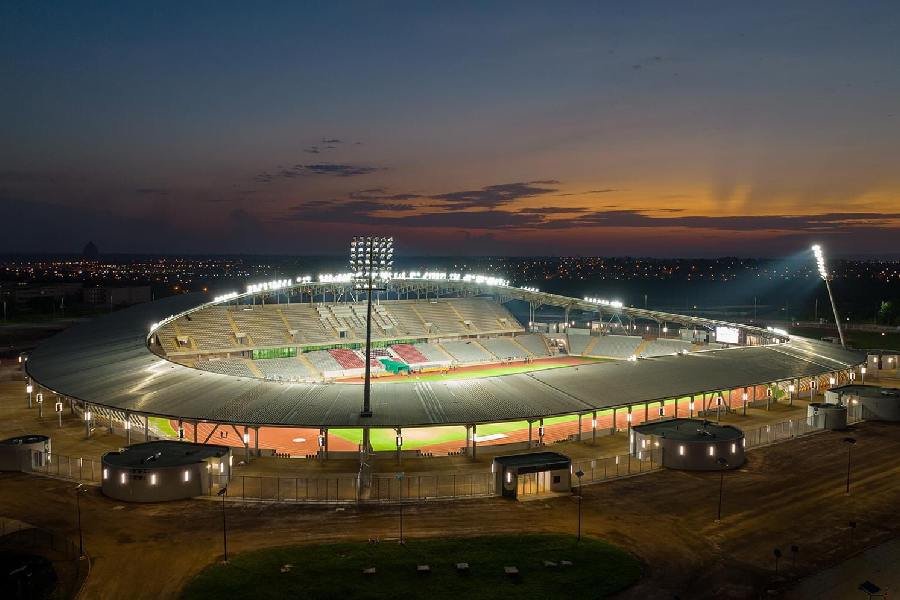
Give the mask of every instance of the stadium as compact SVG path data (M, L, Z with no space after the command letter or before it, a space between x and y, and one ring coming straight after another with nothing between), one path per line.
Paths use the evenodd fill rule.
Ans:
M248 456L265 452L294 457L347 458L385 450L412 456L469 455L488 450L529 448L557 441L591 439L661 417L701 417L730 412L847 383L865 357L834 344L793 337L780 330L636 308L597 298L574 298L514 286L495 278L447 273L392 273L371 296L371 416L363 413L366 334L366 295L348 274L268 282L210 300L199 294L179 295L127 309L66 330L39 347L27 360L28 377L84 415L87 436L101 418L111 429L117 423L131 442L133 431L154 431L191 441L242 447Z

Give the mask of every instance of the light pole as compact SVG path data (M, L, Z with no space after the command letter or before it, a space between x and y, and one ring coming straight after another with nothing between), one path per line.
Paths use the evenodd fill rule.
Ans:
M839 337L842 347L846 348L844 333L841 327L840 320L834 299L830 284L831 277L827 271L824 257L822 249L818 243L811 247L816 260L818 270L820 277L824 280L832 308Z
M865 382L865 377L867 369L866 366L861 366L860 370L861 374L861 382L864 386Z
M77 524L79 536L79 558L83 558L85 556L83 546L83 535L80 506L80 496L87 491L83 484L78 484L75 489L76 505Z
M717 523L721 522L722 506L723 494L724 478L724 474L729 465L725 458L720 457L715 461L720 467L720 486L718 500L718 506L716 522Z
M577 537L577 541L581 542L582 518L582 502L583 498L582 493L582 478L584 474L583 470L578 470L575 474L578 479L578 516Z
M846 479L846 488L845 492L847 496L850 494L851 461L851 451L853 446L856 442L856 439L852 437L846 437L842 440L847 444L848 450L847 474Z
M222 499L222 514L223 536L223 563L228 563L227 544L226 514L226 506L225 502L227 494L227 486L223 486L217 493Z
M404 543L403 536L403 506L402 483L404 476L404 472L399 472L395 475L398 482L399 526L399 543L402 544Z
M33 386L30 382L26 386L26 392L28 395L28 409L32 408L32 400Z
M350 257L350 266L356 280L356 290L364 289L367 293L367 310L365 368L363 408L359 416L370 419L372 415L370 400L371 386L371 330L372 292L384 289L373 287L376 281L389 278L393 263L393 237L365 236L356 236L351 240ZM364 427L364 434L368 430Z

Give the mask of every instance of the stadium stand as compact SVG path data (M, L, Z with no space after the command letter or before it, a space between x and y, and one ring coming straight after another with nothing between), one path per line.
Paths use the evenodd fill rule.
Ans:
M303 356L309 360L313 367L327 377L333 377L338 375L343 369L342 367L328 351L322 350L306 352Z
M431 324L430 333L434 334L449 335L465 334L466 330L459 315L452 308L450 303L441 299L440 301L418 302L412 305L414 310L425 324Z
M504 360L523 360L532 356L525 348L520 345L511 337L498 337L494 338L479 338L480 345L499 359Z
M642 341L642 337L636 336L604 335L596 337L594 343L588 350L589 355L594 356L620 358L627 358L635 354Z
M313 306L301 304L282 305L280 309L290 329L294 331L293 339L294 343L322 343L333 342L337 337L336 331L325 326Z
M195 349L207 351L219 351L239 347L224 307L215 306L198 311L178 320L179 329L193 341Z
M395 352L398 357L408 364L412 365L416 365L430 362L427 357L414 346L409 344L396 344L391 346L391 349Z
M680 340L664 339L657 339L647 342L641 351L641 354L648 357L667 355L683 351L690 351L692 346L690 342Z
M452 357L444 350L435 344L429 343L419 343L414 345L414 348L422 354L430 363L441 364L448 364L452 361Z
M360 358L356 353L351 350L345 349L333 349L328 351L338 364L344 369L361 369L365 367L364 359Z
M270 307L243 306L239 307L233 307L228 311L239 333L244 333L250 336L250 344L256 346L283 346L291 341L281 311L276 307L273 311Z
M241 359L213 359L211 360L198 360L196 363L196 368L207 371L221 374L245 377L255 377L254 373L245 361Z
M567 338L568 342L567 346L569 355L583 355L589 343L593 341L591 336L587 334L577 333L568 333Z
M474 340L458 340L456 341L447 341L440 344L441 348L451 355L452 358L461 363L480 363L491 362L497 358L483 348L479 343Z
M424 336L428 335L428 330L419 314L413 308L414 302L397 302L391 304L390 310L398 324L398 333L413 336Z
M543 336L539 334L527 334L517 336L514 338L516 342L522 346L532 354L537 357L547 357L552 355Z
M466 333L496 333L519 332L525 330L504 306L487 298L463 298L449 301L459 316Z
M314 371L303 361L296 358L276 358L277 359L254 360L254 364L266 379L275 380L302 380L317 379L320 375Z

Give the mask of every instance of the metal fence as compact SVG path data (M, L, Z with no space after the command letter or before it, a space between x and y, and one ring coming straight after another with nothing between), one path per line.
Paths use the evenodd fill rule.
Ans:
M823 418L812 415L810 416L796 418L765 425L752 429L744 429L745 446L747 450L768 445L793 438L807 435L825 430L825 424ZM847 425L853 424L862 420L862 406L850 404L847 408Z
M651 472L660 469L662 465L662 449L655 448L650 450L641 452L639 457L625 454L608 457L589 459L578 459L572 461L572 471L573 475L572 482L573 487L579 483L574 474L580 471L583 472L581 484L585 485L607 481L614 479Z
M232 477L229 482L224 476L213 476L209 492L211 496L216 494L224 484L228 486L228 497L246 500L311 503L388 503L483 497L494 495L494 477L489 473L407 473L400 478L395 475L371 475L369 487L361 489L359 475L343 475L308 477L287 477L240 475Z
M42 461L32 466L33 472L78 481L100 483L102 472L101 462L95 459L80 457L74 457L52 453L44 454Z

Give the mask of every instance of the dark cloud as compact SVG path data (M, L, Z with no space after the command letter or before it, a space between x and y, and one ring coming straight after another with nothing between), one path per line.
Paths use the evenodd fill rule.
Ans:
M522 182L493 185L474 190L458 191L430 196L429 198L445 203L454 210L459 210L471 208L484 208L504 206L522 199L536 197L556 192L555 188L545 187L559 183L554 180L546 180L542 181Z
M838 233L866 226L883 227L900 218L900 213L829 213L817 215L797 215L695 216L661 217L648 214L644 211L632 210L611 210L591 213L569 220L555 221L549 226L558 227L595 227L599 226L644 228L651 227L679 227L703 230L744 231L776 231L831 232ZM682 212L684 209L662 209L661 212Z
M526 214L550 215L559 214L575 214L588 212L590 209L582 207L555 207L549 206L547 207L534 207L524 208L518 211L519 213Z
M307 147L304 151L304 152L312 154L318 154L321 152L319 147L314 145Z
M602 194L615 192L626 191L622 190L613 188L608 188L604 189L590 190L583 192L575 192L569 193L557 194L558 197L574 196L592 194Z
M382 170L384 168L359 165L353 165L329 163L319 163L315 164L298 164L288 167L279 166L274 172L264 171L253 177L253 182L268 183L281 179L292 179L308 175L326 175L343 178L367 175Z
M323 138L320 143L331 145L338 144L342 143L342 140L335 138Z
M139 195L150 196L168 196L170 192L166 189L160 188L140 188L135 190L135 193Z

